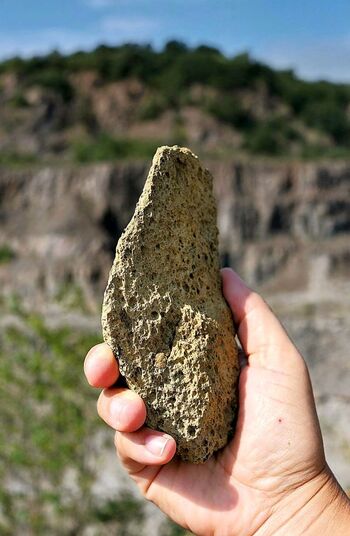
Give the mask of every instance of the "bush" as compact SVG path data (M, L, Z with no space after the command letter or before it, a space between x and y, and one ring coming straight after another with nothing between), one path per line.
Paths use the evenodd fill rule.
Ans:
M215 99L212 99L206 104L205 109L212 115L221 121L228 123L240 130L246 130L251 128L255 125L255 120L249 111L243 108L235 96L229 95L221 95Z
M9 103L12 107L17 108L26 108L30 105L29 104L27 100L23 94L19 91L17 91L9 101Z
M289 143L293 141L297 141L300 137L296 130L291 126L289 126L285 120L281 118L275 118L268 121L259 123L253 131L248 134L247 133L245 147L251 152L264 154L274 156L289 152Z
M307 124L329 134L335 143L342 144L346 144L350 142L350 123L346 115L345 111L340 108L334 101L314 101L307 104L303 110L302 116Z
M0 246L0 264L5 264L11 261L15 258L15 254L11 247L5 244Z
M137 117L141 120L151 120L156 119L168 108L168 104L164 98L160 95L155 95L149 97L142 105L138 111Z
M96 69L104 81L114 81L131 77L135 77L143 81L147 82L154 77L154 72L158 72L159 55L153 51L150 45L125 44L119 47L99 47L93 53Z
M73 97L73 89L66 75L59 71L52 69L45 70L36 72L29 77L26 82L28 86L37 85L49 89L53 91L57 94L61 96L64 102L69 102Z

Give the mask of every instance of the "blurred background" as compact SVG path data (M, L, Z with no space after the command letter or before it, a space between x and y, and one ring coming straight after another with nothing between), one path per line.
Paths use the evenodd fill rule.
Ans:
M101 340L100 317L101 302L117 239L132 215L157 145L184 144L197 153L215 177L222 265L230 264L267 299L282 320L310 367L329 463L344 488L350 490L349 361L350 317L350 31L350 5L340 0L330 2L259 0L202 1L86 0L4 1L0 5L0 286L0 533L4 535L176 535L184 532L141 499L116 462L113 445L113 432L99 421L94 408L97 394L86 386L82 373L83 358L91 345Z

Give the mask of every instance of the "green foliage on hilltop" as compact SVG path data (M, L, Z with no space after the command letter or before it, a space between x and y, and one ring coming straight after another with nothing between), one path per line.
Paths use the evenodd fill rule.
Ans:
M225 55L218 49L203 45L192 48L178 41L170 41L159 52L150 45L126 44L119 46L102 45L89 52L81 51L66 55L56 52L43 56L28 59L14 58L0 64L0 73L15 72L23 87L40 86L59 94L64 102L68 103L74 99L74 92L70 78L72 74L90 70L97 74L99 87L112 82L133 78L141 81L148 90L148 95L135 115L141 120L155 119L168 109L179 110L186 103L192 103L243 133L246 149L269 154L288 153L291 132L286 125L277 136L279 142L275 143L272 129L276 124L276 113L268 107L264 118L256 114L254 100L262 95L267 102L278 103L286 112L283 117L285 125L296 123L325 135L331 144L350 149L350 85L336 84L324 81L311 82L300 80L292 70L276 70L244 53L231 57ZM211 92L210 98L193 99L191 89L195 86L202 86ZM246 94L255 96L248 105L243 101ZM301 137L300 142L307 152L309 142ZM15 105L25 104L25 100L17 99ZM96 159L100 159L100 149L95 150ZM115 150L108 149L111 158ZM278 116L277 124L282 124ZM265 134L268 139L263 141Z
M63 100L67 102L71 100L73 96L73 90L69 80L70 67L67 61L69 59L56 52L54 52L46 56L39 56L27 59L16 57L8 60L0 64L0 73L12 72L18 75L24 87L39 86L53 91L61 96Z
M39 86L53 91L57 93L62 97L63 101L68 102L73 98L73 89L65 73L59 70L55 69L45 69L36 71L30 75L26 81L26 85L31 86Z

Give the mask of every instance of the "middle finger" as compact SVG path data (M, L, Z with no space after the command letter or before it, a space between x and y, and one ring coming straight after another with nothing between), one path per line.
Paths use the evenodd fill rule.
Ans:
M123 388L109 388L103 390L100 395L97 404L98 415L109 425L116 430L124 432L132 432L137 430L144 424L146 417L146 408L144 403L138 395L129 389Z

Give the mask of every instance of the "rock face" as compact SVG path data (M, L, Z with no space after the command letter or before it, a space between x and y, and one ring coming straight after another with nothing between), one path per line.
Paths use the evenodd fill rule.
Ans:
M121 372L125 377L129 386L144 399L147 409L147 426L170 433L177 441L178 453L183 460L200 463L226 444L232 431L236 408L236 385L239 369L231 313L222 295L219 268L215 203L212 192L212 178L209 172L201 167L197 157L186 148L164 146L157 151L134 215L118 242L115 259L105 293L102 318L104 338L119 359Z
M117 240L131 218L142 189L149 162L133 161L75 167L11 168L0 167L0 287L3 295L10 301L15 294L30 308L46 308L49 303L65 304L77 295L84 304L83 309L95 313L100 310L100 300L105 287ZM320 252L328 258L323 288L348 282L350 250L350 161L341 161L310 163L257 161L244 163L233 160L207 160L203 163L213 174L217 203L221 258L222 265L232 265L250 286L257 288L265 294L288 291L305 292L313 281L315 268ZM13 255L4 259L1 252L4 248L12 251Z

